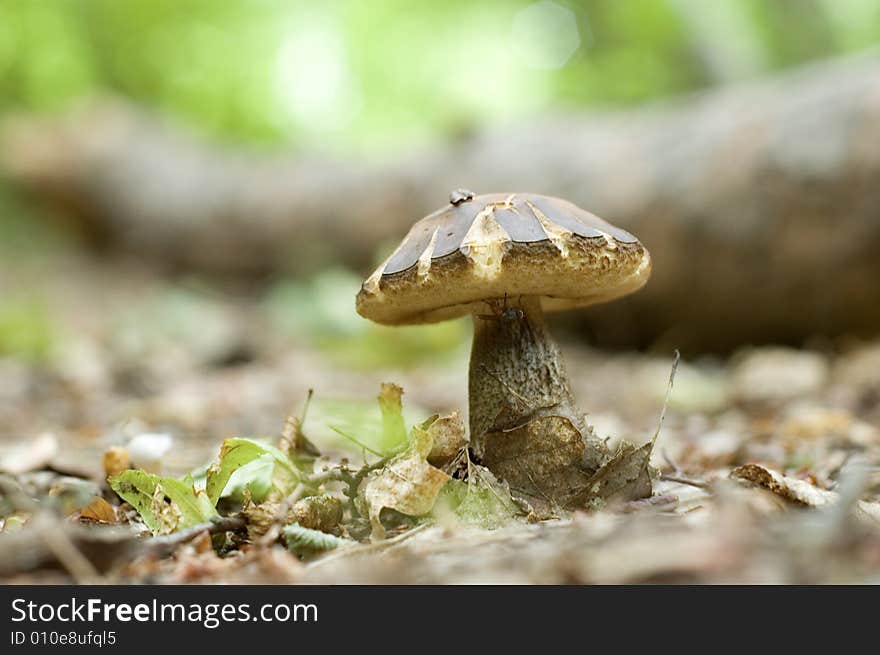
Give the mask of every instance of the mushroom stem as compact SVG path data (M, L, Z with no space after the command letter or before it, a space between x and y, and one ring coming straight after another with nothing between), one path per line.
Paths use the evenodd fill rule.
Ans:
M469 422L472 448L477 457L483 457L486 433L510 430L538 417L552 414L570 418L576 428L583 429L583 417L576 411L559 349L547 330L539 297L529 296L515 299L499 299L488 302L473 313L474 332L469 375Z

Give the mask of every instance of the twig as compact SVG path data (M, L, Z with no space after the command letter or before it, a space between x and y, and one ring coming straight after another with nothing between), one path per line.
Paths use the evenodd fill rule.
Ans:
M205 532L212 534L231 531L236 532L242 530L246 527L246 521L241 517L236 516L226 517L218 516L207 522L170 534L151 538L147 543L148 550L161 556L169 554L179 546L191 540Z
M357 508L356 500L359 487L368 474L377 469L386 465L391 458L385 457L370 465L366 465L360 469L354 476L350 476L350 480L348 483L348 489L345 493L349 500L349 504L352 518L363 518Z
M674 358L669 377L667 387L661 412L656 430L651 443L656 443L660 433L662 426L664 422L674 382L675 375L680 361L680 352L676 349L674 352Z
M669 494L664 494L647 498L629 501L623 505L623 513L632 513L647 508L660 508L677 505L679 500L677 496Z
M664 447L661 451L661 455L663 459L667 465L671 469L676 473L681 471L681 469L677 463L669 455Z
M666 481L679 483L704 489L709 489L711 485L707 482L673 474L661 473L660 479Z
M326 482L335 481L343 482L350 484L354 479L349 470L340 466L328 468L320 473L316 473L305 479L311 487L318 487Z
M92 563L80 550L64 529L59 529L57 525L48 525L44 513L40 518L40 523L37 529L43 541L49 550L68 572L77 584L92 584L101 583L102 577Z
M665 449L661 449L661 454L666 464L672 469L672 473L661 473L660 478L661 480L679 483L704 489L710 489L711 485L705 481L694 479L682 474L683 472L679 466L668 454Z
M303 495L307 488L305 484L301 482L296 487L293 492L283 499L279 504L271 525L259 540L258 544L262 546L268 546L278 540L281 534L282 529L286 525L288 517L293 506Z
M50 552L78 584L98 583L102 578L91 562L78 548L66 530L67 526L63 522L59 527L58 523L61 519L44 510L37 501L28 496L17 481L7 475L0 475L0 490L15 509L34 514L33 527Z

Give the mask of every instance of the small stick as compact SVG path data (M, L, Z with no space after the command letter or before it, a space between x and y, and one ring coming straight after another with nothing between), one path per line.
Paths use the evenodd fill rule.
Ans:
M26 511L34 515L34 529L52 554L78 584L86 584L98 581L102 578L91 562L79 549L65 529L64 523L59 527L49 513L42 509L38 502L28 496L19 483L11 477L0 475L0 490L17 510Z
M101 580L101 576L92 563L79 549L66 531L55 526L46 525L41 523L38 528L39 534L49 550L74 579L77 584L94 584Z
M674 352L674 358L670 373L661 413L659 419L656 431L652 439L652 443L656 443L665 419L666 414L674 382L674 378L680 361L680 352L676 349Z
M670 474L662 473L660 477L661 480L679 483L704 489L710 489L710 484L704 481L694 479L674 474Z
M709 488L709 484L703 481L693 479L680 475L681 471L676 463L672 461L665 449L661 449L661 454L667 465L674 470L672 474L661 474L660 479L705 489ZM674 379L680 360L680 352L676 349L674 352L674 358L670 373L667 387L661 412L656 430L651 443L656 443L664 422L670 398L674 383Z
M300 500L304 494L307 488L305 484L299 483L290 495L284 498L279 504L277 512L275 514L272 524L263 536L259 539L258 543L262 546L268 546L278 539L290 513L294 504Z
M661 473L660 479L666 481L674 482L705 489L710 489L711 485L707 482L682 475L682 470L679 466L668 454L664 448L660 453L667 465L672 469L672 473Z
M667 465L671 469L676 473L681 472L681 468L679 466L669 455L665 448L661 450L661 455Z
M246 526L246 521L241 517L233 516L227 517L217 516L211 520L172 534L154 537L146 542L147 550L161 556L170 554L179 546L193 539L206 531L210 534L215 534L223 532L243 530Z

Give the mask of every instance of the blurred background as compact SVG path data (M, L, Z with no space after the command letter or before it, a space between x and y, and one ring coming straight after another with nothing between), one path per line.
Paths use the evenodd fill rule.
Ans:
M471 131L559 111L632 106L666 96L723 84L872 46L880 37L880 7L868 0L648 0L618 2L611 0L525 2L509 0L436 3L395 1L314 3L270 0L230 1L76 0L69 2L5 1L0 9L0 63L3 110L63 114L78 104L111 93L157 111L193 132L227 144L372 154L439 144Z
M402 383L413 414L465 406L470 325L463 321L394 330L372 325L355 315L354 297L362 281L418 218L444 204L451 189L537 192L565 197L638 235L655 256L654 276L645 290L621 302L553 318L554 329L564 336L576 388L608 432L641 432L654 420L673 347L683 351L679 407L712 414L754 391L756 378L771 392L826 389L839 357L866 380L844 401L876 415L880 383L870 364L880 319L880 50L880 4L872 0L493 0L482 2L207 0L2 0L0 18L0 435L13 442L47 429L99 448L137 432L165 429L184 439L180 460L188 466L230 434L272 433L313 387L317 395L310 417L319 433L322 415L357 423L384 379ZM754 360L752 348L772 346L783 359Z

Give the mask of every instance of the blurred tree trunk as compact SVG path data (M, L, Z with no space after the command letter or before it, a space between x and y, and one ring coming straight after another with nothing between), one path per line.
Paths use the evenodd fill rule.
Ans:
M367 272L380 249L389 250L413 221L444 203L450 189L462 186L481 192L524 190L562 196L636 233L655 255L654 277L645 290L625 300L579 314L578 319L602 344L645 345L659 343L706 349L724 349L750 341L798 341L815 334L869 334L880 330L880 57L871 53L655 106L628 111L551 119L485 133L445 147L382 163L336 160L310 155L282 156L235 152L203 144L119 103L54 124L9 123L2 148L5 170L13 180L55 200L100 241L176 267L223 274L258 275L282 271L301 273L338 261Z

